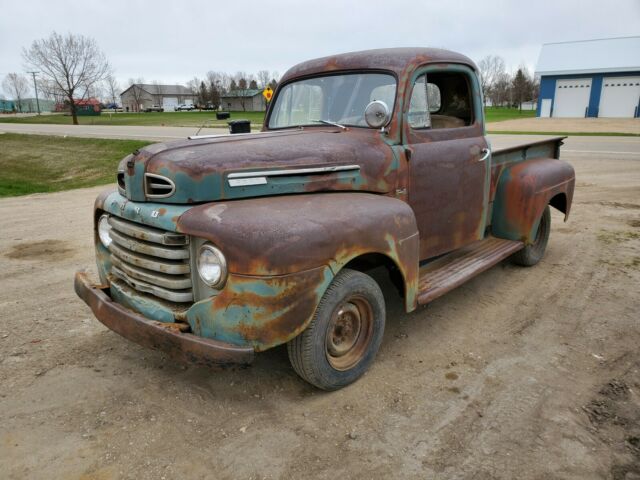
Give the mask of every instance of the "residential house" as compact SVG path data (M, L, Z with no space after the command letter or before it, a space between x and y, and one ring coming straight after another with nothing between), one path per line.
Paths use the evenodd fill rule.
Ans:
M138 84L133 84L120 94L123 109L126 111L135 112L142 111L146 108L156 105L162 106L165 111L174 111L177 106L183 104L195 104L197 96L191 90L184 86L180 85Z

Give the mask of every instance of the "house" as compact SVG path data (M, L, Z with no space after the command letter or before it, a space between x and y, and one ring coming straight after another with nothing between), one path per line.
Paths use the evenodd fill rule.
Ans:
M265 101L262 95L262 89L248 89L244 90L231 90L226 94L221 96L221 107L226 110L235 111L265 111L266 109Z
M536 68L536 75L540 76L540 91L537 110L538 117L620 117L635 118L640 117L640 36L543 44Z
M86 116L101 115L101 104L99 100L93 97L86 99L73 99L76 107L76 114L79 116ZM64 102L55 104L54 112L66 112L67 115L71 115L69 101Z
M120 94L122 106L127 111L135 112L142 111L146 108L156 105L162 106L165 111L174 111L175 107L182 104L194 104L197 96L191 90L184 86L180 85L138 84L133 84Z

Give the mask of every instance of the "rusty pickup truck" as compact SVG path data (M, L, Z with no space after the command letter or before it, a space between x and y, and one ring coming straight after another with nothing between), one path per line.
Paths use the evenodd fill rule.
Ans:
M277 87L260 132L231 135L204 135L145 147L122 159L117 172L117 189L100 194L94 205L94 233L99 281L92 281L84 271L76 273L75 290L104 325L136 343L163 351L180 360L212 366L249 364L257 353L286 343L292 366L302 378L321 389L334 390L354 382L370 367L380 346L385 326L385 301L380 287L370 271L387 272L409 312L435 299L504 259L529 267L542 259L550 233L550 205L568 216L574 189L574 169L559 158L562 137L493 151L485 131L482 93L475 64L463 55L441 49L403 48L348 53L304 62L288 70Z

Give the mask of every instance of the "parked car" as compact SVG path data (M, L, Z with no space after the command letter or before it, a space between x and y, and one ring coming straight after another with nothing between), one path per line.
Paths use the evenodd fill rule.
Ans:
M406 49L356 52L298 64L283 76L268 107L262 132L233 135L206 135L142 148L120 161L117 174L118 189L100 195L95 202L94 233L99 281L92 281L85 272L76 273L75 290L102 323L121 335L143 345L162 350L180 360L208 365L249 364L257 353L286 343L293 370L320 389L334 390L354 382L371 366L382 340L386 319L384 294L371 272L387 272L409 312L430 302L506 258L519 265L534 266L545 254L551 226L550 205L569 216L575 183L574 168L559 158L563 136L498 150L486 138L478 69L468 57L442 49ZM491 280L497 292L510 270Z
M164 110L164 108L158 105L152 105L149 107L147 107L142 111L147 112L163 112Z
M215 106L211 103L206 103L205 105L200 107L203 110L211 111L212 110L217 110L217 107Z
M175 111L191 111L196 109L195 105L191 104L182 104L175 107Z

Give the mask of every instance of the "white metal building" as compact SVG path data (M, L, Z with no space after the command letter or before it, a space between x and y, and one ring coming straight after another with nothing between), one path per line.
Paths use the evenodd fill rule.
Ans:
M640 117L640 36L543 44L536 68L536 75L540 76L540 90L537 113L541 117L620 117L635 118Z

